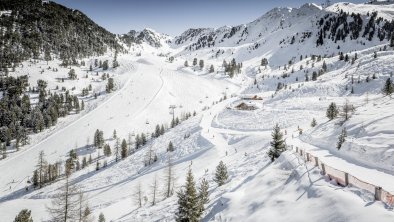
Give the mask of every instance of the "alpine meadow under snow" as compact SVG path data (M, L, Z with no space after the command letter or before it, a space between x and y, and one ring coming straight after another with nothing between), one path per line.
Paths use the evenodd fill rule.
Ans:
M96 24L81 12L48 1L34 0L5 0L0 7L0 221L120 221L386 221L394 221L394 101L392 97L394 90L394 1L373 1L365 4L339 3L321 6L311 3L295 8L275 8L250 23L232 27L188 29L176 38L147 28L122 35L112 34Z

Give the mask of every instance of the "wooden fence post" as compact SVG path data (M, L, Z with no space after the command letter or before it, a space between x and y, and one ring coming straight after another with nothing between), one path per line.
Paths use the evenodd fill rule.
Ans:
M321 163L322 171L323 175L327 174L326 173L324 163Z
M348 186L349 184L349 180L348 176L349 176L347 172L345 172L345 186Z
M298 153L298 147L296 147L296 153Z
M382 192L382 188L380 187L375 187L375 200L379 200L379 202L382 198L381 199Z
M318 157L315 157L315 166L319 167L318 166Z
M309 154L310 153L306 153L306 158L308 162L310 161Z

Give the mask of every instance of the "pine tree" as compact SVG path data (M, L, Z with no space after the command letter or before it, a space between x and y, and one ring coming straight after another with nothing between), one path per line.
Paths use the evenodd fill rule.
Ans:
M284 133L280 132L280 128L278 124L276 124L271 134L272 138L272 141L270 142L271 148L268 153L269 158L270 156L271 161L273 161L278 158L281 154L283 152L286 150L286 146L285 141L283 138L283 134Z
M317 119L313 118L311 123L311 127L315 127L317 124L316 120Z
M121 145L121 158L123 159L127 157L127 143L125 139L123 139Z
M117 162L120 158L120 147L121 145L119 137L118 139L117 137L114 149L115 161Z
M76 73L74 69L71 69L68 73L69 79L74 80L78 77L77 76Z
M209 73L214 73L215 72L214 67L212 64L209 69Z
M184 66L187 67L189 66L188 63L187 59L184 63Z
M204 65L204 60L200 60L199 63L200 70L201 69L203 69Z
M109 144L105 144L107 145L104 145L104 154L106 157L110 157L112 154L112 152Z
M337 117L338 113L338 110L336 104L333 102L332 102L327 109L326 114L327 118L330 120L332 120Z
M199 204L198 205L199 200L197 195L197 191L195 187L194 177L190 168L187 175L186 183L184 187L180 189L178 193L177 192L178 200L178 210L176 213L176 221L179 222L198 222L200 218L201 214Z
M2 151L2 159L8 158L7 157L7 147L5 143L4 144L0 143L0 147Z
M394 34L392 34L390 42L390 47L394 47Z
M391 96L391 95L394 91L394 86L392 80L389 78L388 78L385 83L382 90L382 93L387 96Z
M194 58L193 61L193 66L196 66L197 64L197 58Z
M115 140L117 137L117 133L115 129L113 132L113 139Z
M198 191L199 207L200 205L199 209L201 214L203 213L205 209L204 205L208 203L209 201L209 195L208 191L209 189L209 185L208 181L204 178L203 178L200 183L199 188L198 186Z
M347 133L346 128L343 128L341 133L338 138L337 147L338 150L341 148L346 139L347 135Z
M31 216L31 211L26 209L22 209L24 210L21 210L17 216L15 217L14 222L33 222L33 220Z
M228 174L226 165L222 162L224 161L220 161L218 166L216 168L215 176L214 181L220 186L224 185L228 179Z
M159 137L161 135L160 132L160 128L159 124L157 124L155 130L155 134L154 132L155 137Z
M169 152L173 152L174 151L174 147L172 142L170 140L167 150Z
M100 213L99 217L98 222L106 222L105 217L103 213Z
M160 131L160 135L164 135L165 132L164 125L161 125Z

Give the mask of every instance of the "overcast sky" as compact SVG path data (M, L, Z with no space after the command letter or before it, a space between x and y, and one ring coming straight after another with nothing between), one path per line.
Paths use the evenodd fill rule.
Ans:
M312 1L296 0L53 0L56 2L71 8L79 10L86 14L97 23L113 33L121 34L126 33L132 29L137 30L141 30L146 27L174 36L179 35L188 28L205 27L210 27L217 28L226 25L238 25L252 21L265 13L275 7L282 7L287 6L294 7L298 7L303 4ZM367 0L351 0L348 2L359 3L365 2ZM314 0L314 2L320 4L326 0ZM331 1L335 3L340 1Z

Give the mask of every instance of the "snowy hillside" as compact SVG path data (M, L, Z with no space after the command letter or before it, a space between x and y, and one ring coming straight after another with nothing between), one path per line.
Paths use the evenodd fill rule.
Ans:
M179 214L180 197L185 186L187 173L191 170L197 187L207 181L209 195L199 219L203 221L330 221L393 221L394 191L394 103L389 92L382 90L394 72L394 44L390 44L394 31L394 5L382 5L339 3L326 8L310 3L297 8L275 8L250 23L233 27L190 29L174 38L147 28L140 32L131 31L117 39L127 51L108 50L105 54L78 59L77 65L66 65L56 56L46 62L43 54L36 59L24 61L8 74L12 77L28 75L29 88L39 88L40 79L47 83L47 91L61 95L70 94L85 102L85 109L77 113L77 108L70 109L70 114L42 130L29 134L30 144L16 148L17 140L11 140L0 160L0 221L12 221L23 208L31 210L33 221L53 221L51 208L68 181L77 189L70 196L74 201L83 192L95 222L102 212L107 221L174 221ZM312 154L328 167L344 172L370 185L374 191L353 185L342 186L339 180L312 163L299 154L299 149ZM278 159L269 157L273 139L272 134L276 124L286 146ZM33 184L40 169L40 155L44 152L45 184ZM25 90L33 107L41 103L42 92ZM226 165L228 177L220 184L217 175L217 167L221 161ZM114 81L114 90L108 90L109 78ZM376 197L379 190L389 192L383 197ZM109 61L109 67L104 68L100 61ZM70 78L71 69L75 70L76 78ZM328 109L333 102L337 106L335 110ZM389 89L394 93L394 86L391 82Z

